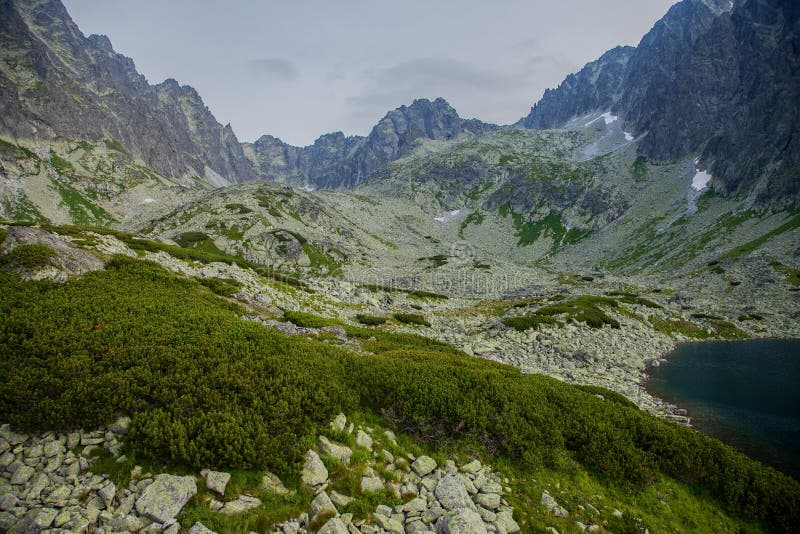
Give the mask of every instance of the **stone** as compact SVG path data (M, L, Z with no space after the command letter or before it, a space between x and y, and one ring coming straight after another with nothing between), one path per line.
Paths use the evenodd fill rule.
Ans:
M344 431L347 421L345 414L339 413L333 420L330 424L331 429L341 432Z
M109 482L109 483L99 490L98 489L98 494L103 501L107 507L112 503L114 498L116 494L116 488L113 482Z
M512 513L507 511L501 511L496 514L496 522L502 531L504 531L509 534L516 534L520 531L520 527L514 519Z
M331 500L335 506L342 508L346 507L346 506L355 499L342 494L335 491L332 491L330 495Z
M405 525L405 530L406 534L417 534L430 531L430 527L421 521L417 519L410 522Z
M415 473L421 477L425 476L434 471L437 466L436 461L431 458L427 456L420 456L412 463L411 467Z
M548 493L545 490L542 494L540 502L550 513L556 517L561 518L565 518L569 517L568 511L558 504L556 500Z
M121 532L136 532L141 529L142 526L139 518L132 515L125 515L113 518L109 525L114 531Z
M14 494L10 493L6 493L1 495L0 496L0 510L5 511L11 510L16 507L19 500Z
M52 527L56 528L60 528L72 520L72 513L68 510L61 510L58 514L54 519ZM137 522L137 527L133 529L117 529L117 530L134 532L138 526L138 520Z
M318 442L319 444L319 449L322 454L328 455L334 457L339 462L343 464L348 464L352 455L352 452L350 448L346 446L331 442L326 436L319 436Z
M482 466L479 460L474 460L460 467L460 471L469 474L474 474L481 470Z
M57 455L63 452L63 445L58 441L53 440L48 442L44 445L43 452L45 456L49 458Z
M42 445L34 445L26 450L25 457L33 459L42 457L44 453Z
M442 517L436 523L437 529L440 534L488 534L482 519L476 511L468 508L459 508L452 513Z
M357 433L356 441L356 445L366 449L371 450L373 445L373 440L371 436L362 430L360 428Z
M281 495L289 494L289 490L285 487L280 478L268 471L262 478L261 489L269 493Z
M197 522L189 529L188 534L217 534L215 533L200 522Z
M42 508L35 517L33 521L33 525L41 530L47 529L51 526L59 512L58 510L51 508Z
M182 477L166 474L159 474L154 482L147 486L136 502L135 507L138 513L161 523L176 518L186 504L198 491L194 477L188 476Z
M338 511L327 493L323 491L316 496L312 501L310 507L310 515L312 524L319 516L338 516Z
M382 450L381 451L381 455L384 461L390 464L393 464L395 460L394 456L392 455L390 451L384 449Z
M443 508L448 511L452 511L459 508L464 508L472 510L476 510L475 505L470 498L459 477L449 475L442 478L437 484L434 491L436 497Z
M11 465L16 459L14 453L10 451L7 451L0 456L0 469L4 469Z
M427 501L423 498L417 497L407 503L403 505L402 510L409 514L420 513L427 509Z
M380 513L375 513L373 516L377 524L384 530L392 534L405 534L405 530L403 522L399 520Z
M301 474L301 480L304 485L313 486L318 486L324 484L328 479L328 473L327 469L317 453L310 449L306 454L305 461Z
M131 418L124 416L119 418L114 422L108 428L112 433L124 435L128 433L131 423Z
M221 496L223 496L228 483L232 476L228 473L208 470L203 473L207 488Z
M20 465L14 472L11 478L11 485L20 485L24 484L33 476L35 472L35 468L25 465Z
M242 495L233 501L226 502L219 512L226 515L235 515L240 514L262 505L262 501L259 499L249 495Z
M341 519L335 517L328 520L317 532L317 534L350 534L348 528Z
M490 494L484 493L480 493L475 496L475 503L476 503L485 508L491 510L495 510L499 509L501 502L501 495L492 493Z
M360 489L362 493L374 493L380 491L384 489L384 485L383 481L379 478L374 476L365 476L361 478Z

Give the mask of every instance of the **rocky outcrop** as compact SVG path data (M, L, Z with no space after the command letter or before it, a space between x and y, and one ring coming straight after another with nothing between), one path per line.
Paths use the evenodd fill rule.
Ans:
M747 194L752 201L781 207L797 203L800 191L800 117L794 104L800 97L800 66L797 43L800 38L800 13L792 3L781 0L685 0L672 7L641 41L635 50L615 49L566 79L558 89L549 91L517 125L528 128L548 128L561 126L574 117L591 111L610 110L624 118L627 130L633 131L639 139L638 152L654 160L670 161L699 156L702 164L716 178L715 189L726 194Z
M547 89L542 97L531 109L530 113L515 125L530 129L547 129L559 127L574 117L597 110L608 110L618 101L622 93L622 85L626 75L630 58L634 55L635 47L621 46L607 52L597 60L588 64L579 73L571 74L555 89Z
M240 144L230 127L218 123L195 90L170 79L154 86L138 73L132 60L115 52L106 36L84 36L58 0L31 2L6 0L0 3L0 114L0 133L21 139L46 142L57 138L97 142L107 139L111 148L126 152L160 174L174 178L196 175L217 186L238 182L256 177L252 163L245 157Z

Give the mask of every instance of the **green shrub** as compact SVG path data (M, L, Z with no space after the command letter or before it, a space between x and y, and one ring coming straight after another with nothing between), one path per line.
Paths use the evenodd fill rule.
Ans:
M7 230L4 228L0 228L0 245L2 245L5 241L7 237Z
M392 316L398 321L405 324L412 324L425 326L430 327L431 325L426 319L423 315L419 314L405 313L396 313Z
M23 270L28 271L42 268L51 264L51 259L56 256L55 251L51 248L42 244L37 243L35 244L23 244L19 245L0 258L0 262L7 268Z
M387 322L387 319L384 317L369 315L361 314L356 315L356 319L359 323L370 326L378 326L383 324Z
M204 278L200 280L201 285L205 286L215 293L222 296L229 297L235 293L241 288L242 284L234 279L224 279L213 277L208 278Z

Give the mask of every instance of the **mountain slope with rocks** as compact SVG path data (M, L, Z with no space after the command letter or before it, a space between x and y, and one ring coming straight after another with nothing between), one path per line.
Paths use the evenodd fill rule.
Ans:
M722 194L746 196L750 201L780 207L797 204L800 185L798 174L798 111L792 103L797 101L800 73L797 50L800 33L800 16L794 3L781 0L750 0L735 2L686 0L675 5L641 41L623 68L617 62L607 62L608 55L589 65L579 75L569 77L558 90L549 92L520 123L524 127L538 128L560 126L573 117L598 110L611 110L624 119L626 128L640 137L639 153L657 161L674 161L681 158L698 157L701 163L715 178L715 186ZM600 90L603 96L586 97ZM553 115L553 109L560 110L561 115Z

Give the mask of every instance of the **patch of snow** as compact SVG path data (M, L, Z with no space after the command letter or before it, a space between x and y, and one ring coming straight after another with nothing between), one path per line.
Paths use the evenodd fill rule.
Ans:
M634 139L634 135L628 132L623 132L625 136L625 140L628 141L633 141Z
M710 174L705 171L698 171L695 175L692 180L692 188L697 191L701 191L707 187L712 177Z
M585 124L584 127L587 127L603 118L605 125L609 125L617 121L619 117L615 115L614 116L611 112L607 112Z
M299 188L303 191L307 192L311 192L315 191L315 188L310 186L302 186Z
M733 0L730 0L729 3L728 9L727 10L728 12L732 11L734 7L734 3Z
M156 200L152 198L148 197L147 197L143 199L143 203L148 204L156 202Z
M457 216L460 212L462 210L458 209L456 210L450 211L450 216L452 217Z
M433 219L438 222L444 222L446 221L446 217L434 217Z

